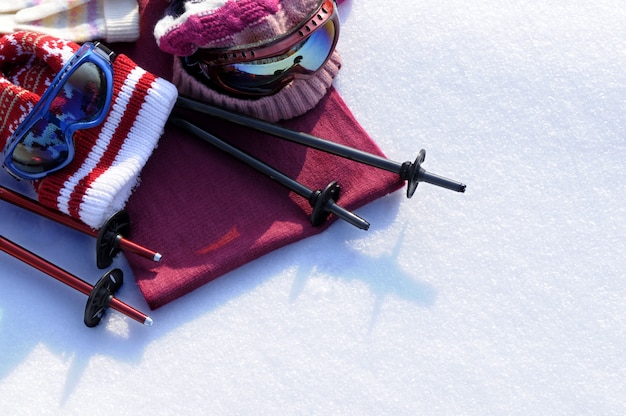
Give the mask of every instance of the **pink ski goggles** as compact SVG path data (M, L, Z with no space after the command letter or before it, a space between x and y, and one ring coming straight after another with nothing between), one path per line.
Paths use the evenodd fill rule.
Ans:
M285 35L270 41L228 49L201 49L194 56L202 73L212 85L230 94L238 96L257 96L270 95L278 91L295 78L310 78L327 62L334 50L339 36L339 19L335 0L321 0L320 5L303 23Z

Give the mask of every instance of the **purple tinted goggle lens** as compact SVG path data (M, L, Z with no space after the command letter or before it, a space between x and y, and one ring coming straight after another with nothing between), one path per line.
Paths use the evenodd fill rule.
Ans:
M4 167L15 177L32 180L41 178L66 166L71 162L74 154L73 135L77 130L90 128L99 125L104 119L110 106L112 95L112 74L111 61L114 55L111 51L99 44L85 43L57 75L39 101L7 142L4 152Z
M201 50L198 54L198 63L205 76L215 85L228 92L238 95L262 96L275 93L295 78L310 78L327 62L334 50L339 36L339 20L334 0L324 0L319 7L305 22L288 34L267 44L259 45L246 49L218 50Z

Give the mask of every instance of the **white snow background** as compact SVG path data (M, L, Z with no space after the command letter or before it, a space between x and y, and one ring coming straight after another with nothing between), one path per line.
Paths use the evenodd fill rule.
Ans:
M403 189L357 211L373 225L367 233L340 221L320 235L289 246L245 266L150 314L155 326L147 328L111 310L99 326L89 330L81 320L86 297L1 252L0 256L0 408L5 415L527 415L626 415L626 232L626 10L623 0L560 1L348 0L340 9L343 23L339 47L344 64L335 84L358 120L393 161L413 160L421 148L428 150L424 169L467 183L465 195L421 183L413 199L406 199ZM0 233L92 283L103 273L91 263L94 240L1 202ZM117 297L141 310L149 311L122 256L114 264L125 269L127 278ZM3 172L2 183L12 181Z

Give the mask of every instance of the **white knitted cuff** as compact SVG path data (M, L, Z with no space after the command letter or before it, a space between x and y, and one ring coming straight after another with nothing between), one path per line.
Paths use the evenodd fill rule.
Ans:
M177 91L173 84L161 78L157 78L152 84L137 116L112 165L95 180L84 192L78 213L81 221L95 228L100 226L115 213L124 208L132 192L138 185L141 171L157 145L168 117L176 101ZM70 198L81 178L79 173L73 178L69 178L59 195L58 201L61 212L69 209ZM92 169L99 163L100 157L99 153L101 148L106 148L107 144L103 143L102 147L97 144L93 147L92 155L85 161L83 167L85 171ZM124 116L126 108L121 104L113 106L107 121L113 124ZM138 67L136 71L144 71Z
M117 42L131 42L139 39L139 18L138 3L134 0L103 0L103 12L105 24L105 40L112 43Z

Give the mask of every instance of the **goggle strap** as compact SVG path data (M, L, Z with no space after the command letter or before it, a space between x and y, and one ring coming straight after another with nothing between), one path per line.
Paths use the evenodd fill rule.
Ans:
M199 59L210 65L216 64L221 65L226 65L274 57L278 55L283 51L287 50L306 39L314 32L327 23L337 12L334 0L324 0L314 12L298 27L283 36L286 39L291 39L289 45L283 45L284 40L278 39L270 42L269 46L263 46L257 49L236 47L231 49L214 49L198 50ZM293 37L299 35L300 38L294 41ZM324 6L328 3L328 7Z

